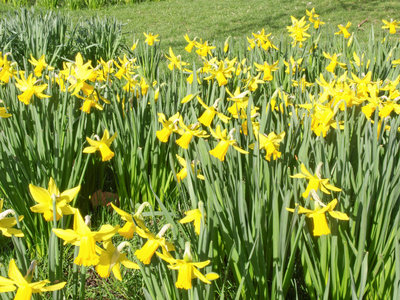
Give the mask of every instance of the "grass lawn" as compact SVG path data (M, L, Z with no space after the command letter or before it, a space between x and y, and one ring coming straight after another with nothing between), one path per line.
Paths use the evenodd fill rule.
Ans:
M326 0L314 2L306 1L280 1L278 6L275 1L255 0L244 1L238 0L222 0L218 1L200 0L193 1L181 0L170 0L172 1L148 2L107 7L97 10L62 11L71 15L74 19L90 17L94 15L111 17L115 17L124 24L123 30L128 42L136 38L144 39L142 32L151 32L155 34L159 34L162 41L161 47L165 53L169 47L173 47L176 53L182 53L186 43L183 37L187 33L191 39L196 36L205 40L222 42L229 36L238 39L250 36L252 32L256 32L262 28L276 36L287 35L286 27L291 24L290 15L300 18L305 15L306 9L310 10L315 6L316 13L320 15L321 20L326 22L325 27L337 32L337 24L346 24L348 20L352 20L351 32L358 31L357 36L359 40L366 40L372 25L376 29L382 26L382 19L400 19L396 12L400 12L400 1L332 1ZM0 13L11 11L15 8L9 4L1 4Z

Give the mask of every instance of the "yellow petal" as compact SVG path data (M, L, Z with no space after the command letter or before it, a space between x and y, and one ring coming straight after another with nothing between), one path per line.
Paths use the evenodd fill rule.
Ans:
M52 203L51 197L48 191L49 190L47 190L43 188L34 186L35 185L30 184L29 187L30 192L34 200L39 203L49 205L49 203Z

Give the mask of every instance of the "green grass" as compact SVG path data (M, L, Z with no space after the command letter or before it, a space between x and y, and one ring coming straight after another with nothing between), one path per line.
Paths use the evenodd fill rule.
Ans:
M352 23L351 32L358 31L358 40L366 40L372 24L376 29L382 26L382 19L400 18L396 13L400 10L400 1L333 1L325 0L316 2L304 1L280 1L278 6L275 1L255 0L244 1L240 0L222 0L218 1L200 0L193 1L181 0L171 0L173 1L151 2L112 6L97 10L88 10L70 11L61 9L75 20L87 18L94 15L114 17L124 23L123 31L129 45L134 38L144 39L143 32L150 32L161 35L163 52L167 52L169 47L173 47L176 54L183 53L186 43L183 37L186 33L192 38L196 36L211 41L223 42L229 35L238 40L263 28L276 36L287 35L286 26L291 24L290 15L300 18L305 15L305 9L311 10L314 6L317 13L321 16L321 20L325 22L325 30L337 31L337 24L345 24L349 19ZM15 8L9 4L1 4L0 13L14 10Z

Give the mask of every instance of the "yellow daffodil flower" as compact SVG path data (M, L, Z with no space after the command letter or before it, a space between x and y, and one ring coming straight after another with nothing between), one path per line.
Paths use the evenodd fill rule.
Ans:
M342 54L337 55L335 52L332 56L324 52L323 53L324 57L327 59L332 60L326 68L327 71L333 73L336 66L339 65L341 68L346 69L346 65L347 64L338 62L338 57Z
M382 102L383 107L379 112L379 117L384 118L388 117L391 113L393 111L395 111L396 114L400 114L400 104L398 104L394 101L387 99L386 101Z
M281 152L278 151L279 149L280 144L285 136L285 132L283 132L278 135L277 135L273 132L267 135L259 133L258 130L254 130L255 132L255 136L259 143L259 148L260 150L264 148L266 151L266 155L265 157L267 161L270 161L272 155L274 161L275 160L281 156ZM255 144L251 144L248 148L254 149Z
M250 93L249 89L241 93L240 90L240 86L239 88L238 86L233 95L227 88L226 90L227 92L230 96L231 97L226 99L229 101L233 101L235 103L227 109L233 116L235 118L239 118L240 111L246 109L248 105L249 99L248 94L251 94Z
M8 83L10 78L17 74L17 72L14 68L14 66L17 64L14 62L12 62L8 60L8 54L5 54L3 58L2 56L2 52L0 52L0 81L5 82L3 83Z
M361 109L367 119L370 119L372 115L378 106L381 110L383 106L382 101L378 96L379 92L377 85L368 85L369 97L367 97L367 102L369 103L361 108Z
M209 137L209 136L205 130L198 129L202 126L198 123L192 124L188 126L185 125L183 121L182 117L180 117L179 122L180 127L185 130L181 137L177 141L176 139L176 144L177 144L184 149L188 149L189 144L194 135L195 136L200 138L204 138Z
M198 96L196 97L198 101L206 110L198 120L200 123L207 127L209 127L215 115L217 115L220 120L227 124L229 120L230 120L230 118L221 113L217 111L217 106L219 101L220 101L219 97L214 103L213 106L208 106L203 102L199 96Z
M266 81L272 81L273 78L272 73L279 69L277 66L279 62L280 61L277 61L274 63L270 65L265 61L263 65L262 65L255 63L254 64L256 67L258 72L264 72L263 76L263 80Z
M327 221L326 217L325 212L327 212L334 218L341 220L349 220L347 214L337 211L333 210L337 204L337 199L333 199L328 205L323 205L323 202L318 201L321 206L316 204L314 210L307 209L297 204L295 205L299 207L298 214L302 214L305 213L308 218L312 218L314 223L313 232L313 236L318 236L330 234L330 230ZM288 211L293 212L296 210L294 209L286 208Z
M114 157L114 152L112 152L109 148L112 142L116 137L117 136L117 132L115 132L113 136L109 139L109 133L107 129L105 129L102 139L100 141L96 141L91 139L87 137L86 138L87 142L91 145L88 147L84 148L83 153L93 153L97 151L100 151L102 157L102 161L107 161Z
M122 220L126 221L125 225L121 228L118 231L119 234L124 237L128 239L132 239L134 234L136 231L136 226L133 220L133 217L128 213L115 206L112 202L111 205L116 212L121 216Z
M189 36L188 35L187 33L184 37L185 39L188 43L188 44L185 48L186 51L190 53L191 53L192 50L196 43L196 38L195 36L194 40L190 40Z
M312 190L318 191L316 190L320 189L323 193L330 194L329 190L338 192L342 190L341 189L336 187L329 183L329 179L323 179L321 178L320 169L322 165L322 163L320 163L317 167L315 174L316 175L312 175L306 168L304 164L301 164L301 173L296 174L292 176L289 177L294 178L304 178L308 180L309 180L308 186L302 195L305 198L307 198Z
M232 134L235 129L232 129L229 134L229 138L228 140L227 129L221 131L220 125L218 125L215 132L210 128L211 133L215 138L219 140L219 142L215 148L209 151L209 153L213 156L217 158L221 161L224 161L225 156L228 150L229 146L233 146L236 150L243 154L248 154L249 152L242 149L237 145L236 140L233 139Z
M231 36L230 36L225 40L223 49L224 53L227 53L229 48L229 41L231 38Z
M182 99L181 104L189 102L195 98L199 93L198 91L197 93L193 94L189 94Z
M67 190L61 193L58 189L55 183L53 178L50 178L47 190L41 187L38 187L31 184L29 185L29 189L33 199L38 203L30 208L32 212L38 213L42 213L45 220L49 222L49 221L53 221L53 197L56 202L56 217L57 221L64 215L69 215L74 214L76 209L72 207L68 204L74 199L80 190L80 186Z
M334 110L328 106L325 106L318 103L314 105L314 111L312 115L311 129L317 136L321 136L326 137L328 131L331 127L336 129L337 127L337 123L335 119L334 118L336 114ZM343 126L342 123L344 122L339 122L339 128L343 130Z
M4 107L0 107L0 118L8 118L12 116L11 114L7 113L6 108Z
M168 60L171 61L168 65L168 67L171 71L175 68L181 70L182 66L184 66L188 65L188 63L181 61L181 57L180 55L176 56L175 55L173 52L171 47L169 47L169 53L170 57L169 57L166 55L165 55Z
M124 75L130 78L130 76L134 74L133 70L135 69L134 64L136 60L136 58L132 59L128 59L126 56L126 54L123 55L125 56L121 59L122 58L118 57L119 63L116 61L114 61L114 62L118 69L118 72L114 75L119 79L121 79Z
M176 154L176 156L180 165L182 166L182 168L179 173L176 174L178 182L179 182L185 178L187 177L187 164L186 160L182 157ZM197 178L204 180L205 179L203 175L200 174L201 170L198 169L197 172ZM193 161L191 164L192 171L194 172L195 168L194 163Z
M197 209L190 210L185 212L185 217L178 222L182 224L188 223L193 221L194 223L195 231L197 235L200 235L201 224L203 219L204 211L204 203L201 201L199 201Z
M31 99L33 95L34 95L41 99L45 98L49 98L51 96L41 93L47 88L48 84L44 84L37 86L34 85L38 82L34 76L33 78L33 74L30 74L26 80L24 76L21 72L21 79L15 77L16 82L15 86L16 85L21 92L24 92L20 95L18 95L18 99L22 102L27 105L29 105Z
M278 50L278 49L272 42L269 38L272 34L273 33L265 34L265 30L264 28L260 31L257 32L259 33L252 33L252 34L254 37L254 39L252 40L247 37L247 41L248 40L250 44L250 48L252 49L256 46L254 45L257 44L257 46L262 48L266 51L267 51L271 48L272 49Z
M177 288L184 289L188 290L192 288L192 280L197 278L204 282L204 283L211 284L211 280L219 279L219 275L215 273L209 273L205 276L196 268L203 268L209 264L210 260L202 262L192 262L193 260L192 256L190 252L190 242L185 242L185 251L183 256L183 260L173 258L169 253L165 254L157 253L158 256L170 264L168 267L173 270L178 270L178 277L177 281L175 285Z
M292 80L292 86L296 87L300 87L301 89L302 94L308 86L309 87L313 85L312 83L306 81L305 75L303 75L303 76L300 80L296 81L297 80Z
M208 45L208 41L205 41L203 44L201 40L200 42L195 42L195 47L198 48L196 51L197 54L203 57L205 57L208 55L212 56L211 50L215 49L217 47Z
M75 258L74 263L78 265L82 265L86 266L97 265L99 262L99 257L96 253L95 248L95 243L98 241L105 241L111 239L114 234L118 231L119 227L118 225L114 227L110 225L102 225L99 232L91 231L87 223L91 223L89 222L87 217L86 224L80 213L77 209L74 214L74 218L73 229L67 229L67 230L52 228L53 232L60 238L64 240L64 244L70 243L75 246L79 246L79 255Z
M31 265L28 271L28 274L24 277L19 270L15 263L14 259L11 259L9 264L8 275L9 279L0 276L0 293L5 292L13 291L18 288L17 292L14 299L19 300L30 300L32 295L37 293L55 291L64 288L66 282L62 282L54 285L44 286L51 281L47 280L44 280L36 282L32 282L27 278L32 277L29 273L32 273L36 264L35 260Z
M231 78L232 76L231 74L234 70L233 63L229 64L225 67L225 63L224 61L220 61L217 65L218 65L218 69L211 69L209 72L212 74L209 76L204 78L204 80L208 80L216 78L220 87L221 86L228 84L227 78Z
M315 8L314 6L311 10L311 11L306 10L306 14L309 18L308 20L312 23L313 23L315 19L319 17L319 15L315 13Z
M248 75L246 80L245 81L246 83L245 88L248 88L249 91L254 91L258 89L258 84L261 84L266 83L263 80L259 79L261 75L261 73L257 73L259 74L254 77L255 76L251 76L250 72L248 72Z
M169 137L173 132L183 134L183 129L178 128L177 124L179 121L180 117L180 113L178 112L171 117L167 120L164 114L162 113L158 113L159 118L158 120L162 125L163 127L164 128L156 132L156 135L159 140L164 143L168 142Z
M171 227L171 224L166 224L161 228L160 232L156 235L150 232L142 231L138 231L138 234L143 238L147 238L147 241L141 249L135 251L135 254L138 259L145 264L150 264L151 259L154 254L159 247L161 247L163 252L173 251L176 249L172 243L166 241L163 236L167 229Z
M14 210L10 209L6 210L3 213L3 199L0 199L0 230L4 236L9 237L13 236L13 235L17 237L24 237L24 235L21 230L13 228L11 228L17 224L17 222L16 217L5 217L10 214L15 214ZM21 221L24 217L19 215L18 220L19 221Z
M111 272L112 272L117 280L122 281L122 278L120 270L120 264L124 265L126 268L139 270L140 268L137 264L133 262L126 258L126 254L121 252L125 246L129 244L128 242L121 242L117 248L112 244L111 240L103 242L104 249L96 246L96 252L100 255L99 262L96 266L96 270L99 275L103 278L108 278Z
M98 62L101 67L97 72L97 80L102 82L107 80L110 82L112 81L109 75L115 73L115 69L113 68L114 62L114 60L104 61L103 58L100 58L100 62L99 60Z
M134 51L137 47L139 40L136 40L136 43L135 40L131 48L131 51Z
M304 16L299 20L298 20L293 16L291 16L292 24L292 25L287 27L287 30L291 33L290 35L293 39L293 46L294 48L299 41L299 47L302 48L303 44L303 42L307 40L307 38L311 35L306 32L309 28L310 24L306 25L305 16Z
M382 20L382 22L386 25L382 26L382 29L389 29L389 33L391 34L395 34L396 32L396 28L400 28L400 21L392 20L390 21L392 22L385 21L387 20Z
M300 66L303 60L303 58L301 58L295 61L291 56L289 60L288 62L284 61L284 64L286 67L285 73L289 74L291 68L292 75L295 75L296 71L296 70L301 71L305 69L301 69Z
M338 25L338 26L340 30L341 31L336 32L335 35L338 35L343 34L344 38L346 39L350 37L351 35L348 30L352 23L351 22L347 22L346 26L340 25L342 24Z
M69 92L73 91L72 95L76 95L81 91L86 95L90 95L94 90L94 86L88 84L87 81L95 81L97 77L97 72L92 68L90 59L85 65L83 62L82 54L78 53L75 58L75 62L70 62L64 63L64 70L60 71L60 74L64 75L68 80L70 82L70 86L68 88Z
M77 94L76 97L80 98L81 99L85 101L80 109L82 111L89 114L91 112L91 108L93 107L99 110L103 110L103 106L100 104L99 103L99 98L104 102L107 104L108 104L112 103L103 97L97 94L97 92L93 92L93 93L86 97L83 97Z
M160 40L156 38L160 35L159 34L155 35L154 35L151 33L147 34L143 32L143 34L144 34L146 38L145 43L146 43L150 46L153 46L155 42L156 42Z
M45 60L45 56L44 54L37 60L31 55L31 60L29 60L30 63L34 66L35 66L34 72L35 76L40 77L41 77L43 69L47 69L46 68L50 71L54 70L54 67L48 66L48 65Z
M309 16L309 21L314 24L314 28L317 29L320 27L318 26L325 24L325 22L323 22L319 19L319 15L315 13L315 8L314 8L310 11L306 10L306 15Z

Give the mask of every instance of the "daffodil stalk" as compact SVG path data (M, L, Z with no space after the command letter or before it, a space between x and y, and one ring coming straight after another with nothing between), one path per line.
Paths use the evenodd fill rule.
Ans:
M62 269L62 259L63 248L63 244L59 242L58 238L53 231L50 233L49 244L49 253L48 257L49 267L49 278L51 282L55 282L56 280L61 279ZM57 196L54 194L52 194L51 197L53 204L53 212L57 212ZM62 298L62 292L56 289L53 293L53 299L57 300ZM53 213L53 228L57 228L57 213ZM63 221L63 217L61 217L61 224Z

